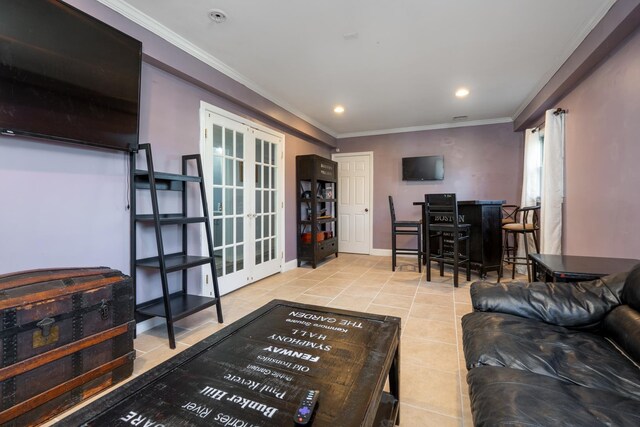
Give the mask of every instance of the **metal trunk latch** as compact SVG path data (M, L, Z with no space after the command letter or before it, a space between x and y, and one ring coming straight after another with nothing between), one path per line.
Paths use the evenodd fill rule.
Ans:
M50 333L52 325L55 323L55 319L47 317L43 319L35 325L41 330L41 332L43 337L48 337Z
M109 306L105 299L104 298L101 302L101 305L98 310L101 316L102 320L107 320L109 316Z

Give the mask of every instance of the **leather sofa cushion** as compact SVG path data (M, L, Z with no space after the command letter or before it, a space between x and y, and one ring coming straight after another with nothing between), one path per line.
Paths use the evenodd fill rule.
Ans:
M606 317L603 324L604 334L613 341L620 347L638 364L640 364L640 313L627 305L623 305L616 308L610 313Z
M475 311L507 313L562 326L588 328L597 326L611 310L621 304L621 297L627 276L626 272L588 282L568 283L546 283L542 282L522 283L500 283L476 282L471 285L470 293Z
M624 303L629 305L629 306L637 311L640 311L640 264L638 264L630 271L626 279L624 289L622 295L622 299Z
M482 367L471 370L467 376L469 386L474 425L478 427L491 426L593 426L599 425L618 426L640 426L640 401L599 390L582 387L530 372L513 369L490 367Z
M479 366L500 366L532 372L586 387L608 391L632 398L640 399L640 369L605 338L588 332L570 330L564 327L546 324L538 321L501 313L476 313L466 314L462 319L464 350L466 362L469 369Z

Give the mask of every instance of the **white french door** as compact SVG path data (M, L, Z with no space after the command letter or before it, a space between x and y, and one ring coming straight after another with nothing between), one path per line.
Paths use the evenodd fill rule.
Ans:
M338 163L338 208L339 216L338 225L339 247L340 252L371 254L372 221L371 216L373 152L366 153L349 153L332 155L332 159Z
M283 167L282 163L283 137L219 114L219 109L205 105L202 112L204 125L203 164L212 229L215 261L221 295L281 271L283 251Z

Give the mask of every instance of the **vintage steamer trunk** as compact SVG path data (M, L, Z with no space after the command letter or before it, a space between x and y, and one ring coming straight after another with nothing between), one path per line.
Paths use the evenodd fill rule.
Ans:
M0 425L19 426L36 424L50 418L90 396L130 376L132 372L135 353L133 347L134 328L132 283L130 278L113 269L99 267L27 271L0 276Z

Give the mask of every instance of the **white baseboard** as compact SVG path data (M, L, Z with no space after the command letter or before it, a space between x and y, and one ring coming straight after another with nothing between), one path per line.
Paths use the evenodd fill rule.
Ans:
M136 334L138 335L159 325L165 324L165 320L163 318L159 317L154 317L144 321L136 323Z
M285 272L291 270L296 269L298 265L297 264L297 259L293 259L293 260L287 262L283 264L281 272Z
M392 250L390 249L372 249L371 251L371 255L378 256L392 256ZM414 258L418 255L398 254L397 257L401 257Z
M392 253L391 249L384 249L372 248L370 254L370 255L375 256L390 256L393 254Z

